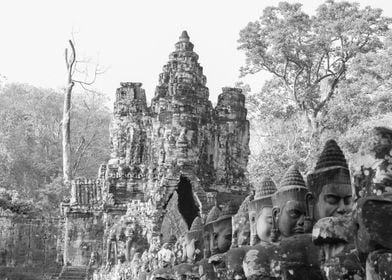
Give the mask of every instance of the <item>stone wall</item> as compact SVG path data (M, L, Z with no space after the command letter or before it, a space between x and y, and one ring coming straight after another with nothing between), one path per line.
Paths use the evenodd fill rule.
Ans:
M58 219L45 220L41 219L36 219L15 215L0 215L0 279L5 279L6 276L9 279L43 279L44 275L48 276L59 271L61 264L56 262L57 258L57 239L59 232L59 223Z
M88 266L93 252L100 261L104 258L103 246L104 234L104 226L102 217L103 213L99 212L87 211L89 212L69 212L66 219L65 226L66 235L64 248L65 252L65 259L68 264L73 265L81 265Z

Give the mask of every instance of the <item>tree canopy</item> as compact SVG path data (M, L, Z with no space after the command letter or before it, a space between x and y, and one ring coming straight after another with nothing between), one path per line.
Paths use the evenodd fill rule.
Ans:
M344 2L336 2L329 0L318 7L315 15L311 16L303 12L299 3L292 4L285 2L280 2L277 7L266 7L258 21L251 22L240 32L239 49L245 52L246 58L245 66L241 70L242 75L253 74L263 70L272 73L280 82L285 91L285 100L291 100L299 110L303 112L313 133L319 133L320 115L329 101L336 92L337 86L344 78L347 71L348 63L359 54L375 51L383 47L382 38L392 20L382 16L382 10L369 7L361 9L357 3Z
M248 93L247 100L252 133L259 136L250 139L263 139L250 144L252 152L249 169L251 175L256 182L260 176L267 175L280 179L289 165L297 162L304 172L310 170L325 140L335 138L341 145L348 157L357 150L368 126L380 122L386 123L391 117L392 102L389 95L391 76L391 44L388 25L392 22L390 18L382 16L382 10L369 7L361 8L358 3L325 1L312 17L301 10L301 4L280 3L275 7L269 7L264 10L259 20L250 23L240 32L239 49L245 52L246 58L245 65L241 70L242 75L254 74L261 71L272 73L273 77L265 83L260 92Z

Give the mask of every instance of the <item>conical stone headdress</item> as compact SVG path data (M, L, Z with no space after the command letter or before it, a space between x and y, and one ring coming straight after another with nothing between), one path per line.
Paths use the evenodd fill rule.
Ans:
M275 184L271 177L266 176L264 177L263 177L260 185L255 187L255 200L268 196L270 196L274 193L275 193L277 189Z
M298 201L306 203L306 195L309 191L305 184L303 177L300 172L295 165L291 165L285 174L276 193L272 197L272 202L274 207L279 207L280 209L285 205L287 201L293 200L294 201Z
M333 184L336 186L342 185L342 187L346 187L351 184L350 178L350 174L347 162L344 155L342 151L338 145L335 140L328 140L325 145L323 150L318 160L314 171L310 173L307 177L308 184L310 189L315 196L317 198L321 192L323 187L328 184Z
M271 177L264 177L262 180L260 185L256 186L255 187L255 199L249 203L249 211L255 211L256 214L260 214L261 210L265 207L272 207L272 196L277 190L276 186ZM258 216L258 215L254 216L257 220Z

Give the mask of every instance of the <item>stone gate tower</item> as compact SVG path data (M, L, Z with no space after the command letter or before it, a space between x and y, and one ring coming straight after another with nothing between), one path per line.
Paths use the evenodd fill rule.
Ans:
M111 136L111 160L100 167L97 181L73 181L72 197L69 203L63 204L65 218L64 261L72 265L87 265L93 253L99 255L100 262L104 263L112 259L117 259L122 255L130 259L129 254L121 254L122 250L129 252L131 241L136 235L151 245L155 237L165 241L181 236L189 229L196 216L204 217L214 205L223 204L229 200L241 202L249 190L246 172L249 150L249 123L246 117L245 98L240 89L224 87L215 108L211 104L205 76L187 32L183 31L160 75L151 106L147 106L146 96L141 83L133 82L121 83L121 87L117 89L113 117L110 130ZM80 223L84 225L80 233L76 225Z

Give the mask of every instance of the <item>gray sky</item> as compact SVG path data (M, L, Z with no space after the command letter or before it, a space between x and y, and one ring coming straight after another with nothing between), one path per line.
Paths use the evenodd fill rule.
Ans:
M25 1L11 0L2 0L0 4L0 74L6 76L8 82L25 82L36 86L58 88L64 87L66 76L64 58L64 51L73 29L79 58L91 58L94 62L99 55L99 64L109 68L104 75L98 77L95 88L105 93L112 98L116 89L122 81L141 81L147 93L148 99L152 98L163 65L167 62L169 53L174 50L174 46L182 30L187 30L196 51L200 56L199 60L204 69L210 91L210 98L214 103L223 86L233 86L239 79L239 68L244 62L244 55L236 49L239 31L249 22L256 20L266 6L276 5L279 1L265 0L200 0L196 1L182 0L146 0L110 1L68 0L64 1L44 0ZM392 16L392 4L386 0L359 1L362 7L369 5L384 9L384 15ZM242 80L251 85L253 91L260 89L267 74L260 73ZM316 7L325 1L308 0L310 1L288 1L303 3L304 10L309 13L313 13Z

